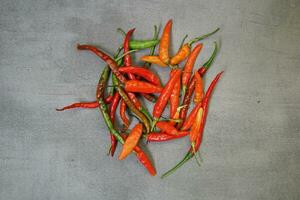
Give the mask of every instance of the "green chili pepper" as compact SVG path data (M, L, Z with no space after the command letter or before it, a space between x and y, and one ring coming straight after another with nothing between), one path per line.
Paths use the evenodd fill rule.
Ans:
M159 42L159 40L157 39L153 39L149 40L130 40L129 45L130 49L145 49L150 48L156 46ZM120 28L116 29L124 35L124 36L126 35L125 31Z

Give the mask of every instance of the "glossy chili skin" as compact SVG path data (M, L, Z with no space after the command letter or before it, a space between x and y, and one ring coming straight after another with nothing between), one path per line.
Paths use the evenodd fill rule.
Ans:
M202 104L203 103L200 103L196 105L190 113L184 122L180 130L185 131L189 129L189 127L190 129L196 117L198 110L201 108Z
M167 67L168 65L163 62L158 56L142 56L140 59L140 60L154 64L158 65L162 67Z
M170 61L169 54L170 37L172 26L172 20L169 20L165 26L160 40L159 49L159 57L162 62L166 64L169 64L169 59Z
M150 142L163 142L175 139L181 138L187 136L189 133L189 131L179 131L177 135L171 135L164 132L152 132L147 135L147 141Z
M137 93L135 92L142 93L161 93L162 89L162 87L154 85L150 83L143 81L135 80L125 81L125 87L124 87L127 92L132 92Z
M162 175L162 178L166 177L177 170L179 168L183 165L190 159L194 156L194 153L198 151L202 140L203 132L205 124L208 108L209 101L211 97L213 91L223 72L223 71L218 74L217 75L211 83L207 91L203 100L203 106L202 104L203 111L201 121L201 127L200 125L199 135L196 140L194 148L190 147L189 151L187 153L183 159L176 165L168 171Z
M131 66L127 67L121 67L119 70L120 72L125 73L131 73L137 75L154 84L158 86L161 86L160 80L152 71L142 67L138 66Z
M163 90L157 100L154 106L153 111L153 116L155 121L159 121L158 120L160 117L165 108L170 96L171 96L172 92L173 89L176 82L180 79L181 71L180 69L176 69L174 73L173 77L170 78L168 82L163 89Z
M195 142L197 138L199 133L200 133L201 123L202 125L202 118L203 110L201 107L197 112L196 117L193 124L191 129L190 132L190 141L193 148L194 148Z
M95 102L82 102L74 103L70 105L66 106L62 108L57 108L56 111L62 111L70 109L79 108L89 108L93 109L94 108L98 108L99 105L97 101L93 101Z
M126 115L126 104L123 99L120 104L120 116L123 122L124 128L124 130L127 130L129 126L130 123L128 117Z
M194 75L195 79L195 88L194 99L194 103L197 104L201 102L203 98L204 94L203 89L203 81L199 73L196 71Z
M159 129L167 134L172 135L178 135L178 130L174 127L173 123L165 121L158 121L156 124L156 125Z
M175 84L170 97L170 118L174 118L174 116L176 113L177 109L179 105L180 95L181 83L180 85L180 80L179 78ZM170 74L170 78L171 77L174 75L175 71L173 69Z
M123 75L123 74L119 72L118 67L119 69L117 62L116 64L115 60L110 57L110 56L94 46L90 45L79 45L78 43L77 48L79 50L87 50L91 51L95 54L105 62L106 62L108 66L109 66L111 70L119 80L119 81L123 83L127 80L126 79Z

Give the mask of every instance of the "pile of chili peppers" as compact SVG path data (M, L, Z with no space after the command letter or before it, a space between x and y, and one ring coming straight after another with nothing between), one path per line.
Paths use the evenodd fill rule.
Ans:
M133 40L132 37L135 29L131 29L126 33L122 29L118 29L124 36L124 42L117 51L113 57L96 47L91 45L77 45L77 50L87 50L94 54L107 64L102 71L96 90L96 100L91 102L85 102L75 103L57 110L61 111L76 108L99 108L110 133L111 145L109 153L113 157L118 143L122 146L121 152L118 158L120 160L125 159L129 154L134 153L137 158L152 176L156 175L156 170L148 156L139 146L139 142L143 137L149 142L163 142L189 136L191 145L184 158L174 167L162 175L163 178L169 175L193 157L199 162L197 157L200 145L202 141L204 128L208 111L209 102L213 91L223 72L218 73L210 84L206 92L204 92L204 86L203 77L215 59L218 49L217 43L214 41L214 51L208 60L196 70L193 70L197 58L204 44L198 42L217 32L219 28L212 32L195 38L185 43L186 36L183 40L179 49L175 55L170 55L170 37L172 26L172 19L166 23L160 39L158 38L159 32L156 25L153 39L147 40ZM170 67L170 77L166 84L162 84L158 75L150 70L151 64L161 67ZM150 49L150 53L140 58L145 63L141 66L135 65L130 54L143 49ZM148 102L153 104L152 116L142 103L141 98L145 98ZM118 107L123 126L118 128L115 123L116 112ZM162 116L164 111L169 104L169 117L167 118ZM139 123L131 125L130 115L138 119ZM193 99L194 105L193 109L188 113L189 107ZM155 55L155 46L159 44L158 55ZM112 85L107 85L111 75ZM134 128L129 130L130 125ZM130 111L131 115L125 112Z

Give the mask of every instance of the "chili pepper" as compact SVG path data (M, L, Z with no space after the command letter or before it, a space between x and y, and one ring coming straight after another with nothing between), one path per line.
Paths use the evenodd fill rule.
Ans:
M196 104L200 103L202 100L204 95L203 88L203 81L199 73L196 71L194 76L195 78L195 87L194 102Z
M167 134L172 135L178 135L178 130L174 127L172 123L164 121L160 121L156 123L156 126L160 129Z
M142 94L144 98L153 103L155 103L157 99L157 97L152 94Z
M154 176L156 175L156 171L149 158L148 157L141 148L137 145L134 147L134 151L135 153L137 158L141 163L146 168L150 174L150 175ZM127 137L128 136L122 133L121 134L121 135L124 141Z
M169 20L165 26L165 27L162 34L160 41L159 48L159 57L162 62L166 64L169 64L169 49L170 37L172 25L172 20Z
M146 132L149 133L150 131L150 125L148 120L146 116L139 110L138 110L134 104L129 98L126 92L119 86L117 86L117 89L120 95L126 104L129 108L141 121L144 125L146 129Z
M180 112L183 107L186 107L184 106L180 106L178 107L177 107L176 111L172 118L171 117L170 122L173 126L174 125L179 122L178 121L178 120L182 121L181 120L180 118L179 120Z
M202 76L203 76L205 72L209 69L215 58L218 51L218 47L217 42L214 42L214 50L211 56L208 61L204 63L202 67L199 70L198 68L198 73Z
M162 88L160 87L147 82L136 80L130 80L125 82L125 90L128 92L151 93L160 93L162 90Z
M184 67L182 78L182 83L183 97L185 93L186 92L186 88L191 76L192 71L197 57L201 50L203 46L203 44L199 44L195 46L195 47L192 51L187 60Z
M180 92L180 79L178 79L174 86L174 87L170 96L170 118L174 118L174 116L177 110L179 104ZM170 74L170 77L172 77L176 71L172 70Z
M176 165L168 171L167 172L163 174L161 178L165 178L166 177L174 172L183 165L190 159L194 156L195 152L197 152L200 146L202 139L203 132L207 114L208 108L208 104L211 97L213 91L215 87L223 72L223 71L218 74L217 75L211 83L205 95L202 108L203 108L203 112L201 120L201 124L198 136L198 138L196 139L194 151L191 147L183 159Z
M110 93L104 100L106 104L110 104L113 98L113 92L112 95ZM97 101L97 103L98 103L98 102Z
M128 67L121 67L119 70L120 72L125 73L131 73L140 76L146 80L158 86L161 86L160 80L152 71L141 67L135 66L132 66Z
M125 37L123 46L124 48L124 54L128 52L130 49L129 45L130 39L130 38L132 35L135 29L132 29L128 31ZM133 65L131 63L131 58L130 54L126 54L128 55L125 55L123 59L124 65L125 66L129 66Z
M70 105L66 106L62 108L57 108L56 111L62 111L75 108L89 108L94 109L92 108L97 108L99 105L97 101L93 102L82 102L74 103Z
M142 56L140 59L140 60L150 63L158 65L162 67L165 67L169 65L166 64L161 60L160 59L158 56Z
M196 105L190 113L189 115L184 122L180 130L184 131L189 129L193 124L195 120L198 110L201 108L202 104L203 103L200 103Z
M143 125L140 123L138 123L131 131L129 135L125 141L124 146L123 144L122 150L119 156L119 160L122 160L126 158L133 150L136 145L137 145L140 138L142 134Z
M181 138L187 136L189 133L189 131L178 131L178 134L176 135L171 135L164 132L152 132L148 134L147 134L146 138L147 136L147 141L150 142L162 142L171 140Z
M114 59L113 59L105 53L94 46L90 45L79 45L78 43L77 48L79 50L87 50L91 51L95 54L105 62L107 63L111 70L122 83L123 83L127 80L126 79L119 71L118 68L119 68L117 63L116 63Z
M131 40L129 43L129 44L130 49L144 49L151 48L155 46L159 43L159 40L157 39L152 39L150 40ZM125 31L120 28L116 29L123 34L125 37L126 35Z
M117 108L118 105L120 101L120 97L119 93L116 92L113 97L112 102L110 105L109 110L109 114L111 121L111 122L114 126L116 112ZM110 135L111 139L111 143L110 152L111 156L115 156L114 155L117 145L117 141L115 137L111 132Z
M170 63L171 65L175 65L179 63L185 59L190 53L191 49L191 47L194 43L204 39L210 36L215 33L220 29L218 28L212 32L195 38L187 43L185 43L179 51L171 58Z
M153 115L154 121L152 125L152 129L153 129L155 124L159 119L161 115L164 110L169 98L172 93L172 91L174 88L175 83L180 79L181 71L180 69L175 69L174 75L171 77L165 86L154 106L153 111Z
M198 136L200 130L202 118L203 110L201 107L197 112L197 114L194 122L191 129L190 134L190 139L191 145L193 149L193 153L195 153L195 142Z
M153 40L157 40L158 39L158 35L159 33L158 29L156 25L154 25L154 33ZM150 52L149 54L150 56L154 55L156 45L154 45L154 46L150 48ZM149 68L151 67L151 63L145 62L143 66Z
M124 130L127 130L129 126L129 120L127 116L126 115L126 105L123 99L120 104L120 116L124 124Z

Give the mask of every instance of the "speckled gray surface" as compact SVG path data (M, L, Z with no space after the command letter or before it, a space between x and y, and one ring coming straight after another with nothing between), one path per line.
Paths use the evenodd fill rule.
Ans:
M172 199L209 200L224 199L300 199L300 160L300 113L300 2L295 0L218 1L214 0L198 1L145 1L83 1L79 0L33 1L1 0L0 5L0 134L0 199L6 200L71 199L75 200L106 199ZM173 34L174 48L178 47L180 39L187 33L192 37L220 27L220 32L204 42L205 46L197 63L202 63L212 52L212 44L214 40L222 41L221 51L212 68L205 78L206 83L210 81L218 71L225 70L225 74L217 87L211 102L203 144L201 150L204 162L201 168L197 167L195 161L191 161L169 178L162 180L158 177L150 177L132 155L122 163L105 155L110 145L107 130L97 110L77 110L60 113L55 112L54 108L78 101L94 100L95 86L104 63L89 53L76 51L75 46L78 42L96 44L111 52L120 44L122 37L116 31L117 27L129 28L136 27L135 38L151 38L154 24L164 23L170 18L174 19ZM164 144L149 144L148 147L160 175L181 159L188 146L188 138ZM160 69L159 73L166 81L168 69Z

